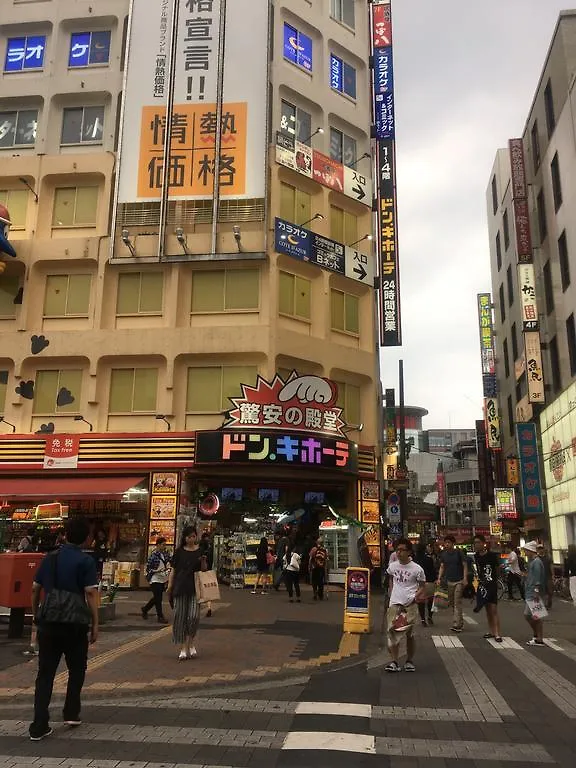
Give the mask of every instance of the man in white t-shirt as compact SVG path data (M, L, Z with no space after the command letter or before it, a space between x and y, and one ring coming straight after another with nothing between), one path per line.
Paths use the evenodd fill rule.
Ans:
M387 672L400 672L400 667L398 663L401 636L406 635L407 657L403 667L404 671L411 672L415 671L415 666L413 661L415 650L414 630L418 614L416 598L425 598L425 590L426 580L423 568L412 560L412 546L410 541L406 539L399 539L396 544L397 560L389 564L387 571L389 578L390 601L387 613L388 645L392 661L384 667Z

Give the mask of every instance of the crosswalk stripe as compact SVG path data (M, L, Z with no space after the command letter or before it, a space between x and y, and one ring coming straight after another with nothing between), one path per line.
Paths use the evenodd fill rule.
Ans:
M372 706L368 704L317 702L311 701L309 702L300 702L296 705L295 712L296 715L333 715L342 716L372 718Z
M502 637L502 643L498 643L493 639L489 639L488 641L491 646L497 649L501 649L502 648L507 649L522 650L522 647L511 638L507 637Z
M4 755L0 754L0 768L19 768L20 765L23 768L57 768L64 763L65 758L44 757L34 758L26 756L18 758L13 755ZM89 759L75 759L68 763L68 766L72 765L76 768L103 768L108 765L111 768L133 768L136 766L143 765L147 768L168 768L172 764L153 762L140 763L133 761L102 760L87 758ZM178 763L178 768L234 768L234 766L207 766L204 764L198 764Z
M367 754L376 754L375 737L370 735L349 733L319 732L291 732L287 735L281 750L321 750L340 751Z
M464 613L463 618L464 622L470 625L478 625L478 621L471 617L465 614Z
M438 648L462 648L464 647L461 641L457 637L451 636L443 636L433 635L432 638L434 645Z
M556 651L571 659L572 661L576 661L576 646L568 641L564 640L559 641L555 639L551 638L546 638L545 641L546 645Z

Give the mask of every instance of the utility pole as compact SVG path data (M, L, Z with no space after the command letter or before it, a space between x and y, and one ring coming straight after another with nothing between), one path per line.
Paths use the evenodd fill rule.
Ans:
M407 521L408 517L407 500L407 490L406 485L407 477L406 454L405 423L405 406L404 383L404 371L403 360L399 360L399 446L398 463L400 486L398 492L400 500L400 511L403 535L407 535Z

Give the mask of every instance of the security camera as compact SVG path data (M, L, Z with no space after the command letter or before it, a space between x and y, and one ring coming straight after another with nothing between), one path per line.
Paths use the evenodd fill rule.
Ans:
M130 234L128 229L123 229L121 235L124 244L128 245L130 242Z
M241 230L239 225L234 225L233 228L233 233L236 240L239 243L241 239Z
M185 238L183 228L179 227L175 229L175 234L179 243L183 244L185 242Z

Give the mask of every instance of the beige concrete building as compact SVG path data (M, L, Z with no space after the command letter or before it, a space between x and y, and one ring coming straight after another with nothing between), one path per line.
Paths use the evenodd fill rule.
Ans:
M0 200L11 213L10 240L17 251L17 260L6 257L0 285L0 432L30 435L51 421L57 433L85 432L88 421L98 435L149 435L166 431L165 415L173 433L220 429L232 396L240 396L240 384L255 384L257 374L269 381L292 370L336 381L349 439L363 445L371 456L378 441L378 369L374 287L275 251L274 220L277 216L346 245L360 241L370 259L373 223L369 152L371 120L368 17L365 3L348 0L286 0L273 3L267 99L266 194L260 198L220 198L217 226L212 223L213 199L168 200L163 258L158 260L160 201L121 203L114 212L119 149L137 141L141 118L125 115L121 138L123 86L130 37L129 0L3 0L0 29ZM363 202L276 162L277 134L326 154L339 167L357 168L366 176L367 196ZM285 56L286 25L310 41L313 67ZM31 336L46 337L40 350L31 348ZM356 505L354 493L344 502L350 512ZM331 78L332 66L340 66L341 80ZM27 394L25 382L34 382L34 395Z

